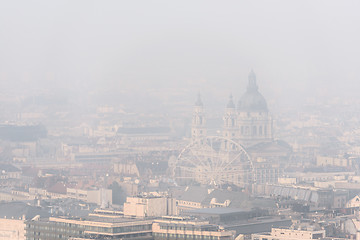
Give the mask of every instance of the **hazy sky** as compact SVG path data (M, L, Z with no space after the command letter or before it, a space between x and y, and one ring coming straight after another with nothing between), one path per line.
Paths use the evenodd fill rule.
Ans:
M248 72L252 69L256 72L260 90L269 102L276 102L287 98L291 100L303 100L314 97L355 96L360 92L360 1L307 0L219 1L167 1L73 0L0 0L0 91L5 92L12 88L68 90L85 96L90 92L114 92L129 91L140 92L149 89L154 92L181 87L180 95L185 91L195 95L199 89L208 101L228 101L217 97L226 96L232 91L236 101L245 90Z

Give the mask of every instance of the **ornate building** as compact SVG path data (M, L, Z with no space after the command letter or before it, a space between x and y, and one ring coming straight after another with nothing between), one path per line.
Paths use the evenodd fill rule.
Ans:
M276 183L278 178L283 173L283 168L282 164L288 160L292 151L290 146L285 142L273 139L273 125L271 116L269 112L265 98L259 92L255 74L252 70L248 77L248 85L245 93L240 98L236 107L231 95L226 107L223 119L222 136L225 140L221 144L221 148L230 151L234 150L236 144L240 144L241 148L250 158L253 171L252 181L260 184L265 183ZM206 124L204 107L199 95L194 107L191 133L193 145L201 149L201 144L206 144L209 138L206 131ZM198 154L196 162L200 159L206 159L197 168L195 176L199 176L208 172L210 175L210 170L206 170L205 165L209 169L216 175L216 167L209 167L207 163L214 157L210 154L199 154L203 152L195 149L192 154ZM226 171L229 169L235 169L231 161L233 160L229 160L222 171ZM239 180L231 180L227 177L223 177L223 182L231 182L240 186ZM214 160L211 166L217 166ZM240 177L236 177L233 179L240 179ZM239 165L235 168L239 170ZM205 178L204 182L209 180ZM220 162L225 162L221 159Z
M239 143L246 148L262 142L271 142L273 139L273 130L272 119L268 111L266 100L264 98L258 90L255 73L251 71L248 78L248 84L246 92L241 97L236 108L235 103L234 105L232 94L226 107L223 119L224 121L223 130L223 137L228 138ZM194 107L192 125L192 140L200 139L206 137L205 114L204 107L199 95Z
M246 91L239 100L237 108L236 109L231 95L227 105L223 119L224 121L223 132L223 136L231 139L246 147L254 145L261 142L268 142L273 140L273 133L272 120L268 111L267 104L264 98L258 90L255 73L251 71L248 78L248 86Z
M267 104L264 98L260 93L256 82L256 77L255 72L251 71L248 78L248 86L246 91L240 99L238 103L237 110L237 123L238 133L237 137L239 142L244 146L250 146L262 142L268 142L273 140L273 129L272 120L270 115L268 111Z
M204 107L200 97L200 94L198 94L198 97L193 109L192 126L191 132L192 140L193 141L206 137L206 127Z

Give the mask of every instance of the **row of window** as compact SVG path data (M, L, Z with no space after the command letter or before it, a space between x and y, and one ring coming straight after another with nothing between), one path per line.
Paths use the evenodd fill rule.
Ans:
M54 233L54 234L81 235L85 230L93 232L112 233L125 233L130 232L147 231L145 230L151 231L152 227L152 224L120 227L106 227L86 226L82 226L77 224L65 223L53 223L51 224L41 225L31 224L27 224L27 231L35 234L32 235L40 235Z
M265 125L264 128L261 126L258 127L254 126L253 125L251 133L250 131L250 127L248 126L242 126L240 132L242 136L266 136L267 134L267 128ZM229 136L226 132L226 137L231 137L235 137L235 133L232 133L231 136Z
M248 136L250 135L255 136L260 136L267 135L267 126L252 126L251 131L250 133L250 127L248 126L241 126L240 130L241 134L241 135Z
M160 229L167 230L180 230L197 231L205 231L204 229L193 227L177 226L160 225ZM209 231L211 229L205 229Z
M151 224L146 224L148 225L138 225L132 226L116 227L112 228L112 227L107 228L105 227L100 227L90 226L86 227L86 230L94 232L99 232L114 233L118 233L135 232L140 231L151 230L152 227Z
M183 234L178 234L160 233L153 233L154 240L186 240L184 239L190 240L188 239L195 240L219 240L219 237L215 236L201 235Z

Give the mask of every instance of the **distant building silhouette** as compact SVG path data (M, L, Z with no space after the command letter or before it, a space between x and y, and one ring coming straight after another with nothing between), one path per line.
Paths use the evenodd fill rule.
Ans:
M192 126L191 133L192 139L193 141L206 137L206 128L205 123L206 125L205 119L205 115L204 108L203 104L201 100L200 94L198 94L198 97L193 109Z
M228 136L228 137L237 141L244 146L250 146L262 142L269 141L273 141L273 130L272 119L268 111L267 104L265 99L258 90L255 73L251 71L248 77L248 84L246 92L242 96L238 102L237 109L237 118L236 124L237 130L234 136ZM228 107L227 110L228 113Z
M276 183L283 172L283 163L287 162L292 152L291 148L286 142L279 140L274 140L273 133L273 122L267 106L267 102L258 89L255 72L251 71L248 77L248 85L245 92L240 98L236 107L231 94L223 116L222 136L225 140L220 147L231 151L235 149L234 142L242 147L251 158L252 168L253 170L251 180L259 184L270 183ZM182 171L189 171L193 170L193 175L189 174L195 179L198 179L201 173L208 171L208 176L212 170L216 172L219 167L210 156L206 161L203 159L205 150L201 146L212 141L210 136L207 136L206 122L204 106L202 102L199 94L194 106L191 130L192 143L199 147L192 151L197 160L179 168L188 169ZM224 176L221 180L240 185L239 180L234 179L230 180ZM224 169L233 168L239 168L236 164L230 161ZM192 169L190 165L195 165L201 158L203 162L199 163ZM220 162L227 162L223 158ZM184 174L184 178L189 177ZM244 179L244 183L248 182ZM211 170L205 170L207 168ZM239 176L235 174L239 179Z
M247 147L263 142L269 142L273 140L273 128L272 119L269 113L265 99L258 90L255 73L251 71L248 77L248 84L246 92L243 94L238 102L237 106L235 106L232 95L230 95L229 100L226 106L223 118L223 130L222 128L223 137L233 140L241 144L242 146ZM191 135L193 141L203 138L207 136L206 129L206 121L204 107L200 95L199 93L193 109L193 113Z

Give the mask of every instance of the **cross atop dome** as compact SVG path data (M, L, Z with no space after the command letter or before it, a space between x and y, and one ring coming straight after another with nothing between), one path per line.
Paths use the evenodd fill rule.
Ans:
M233 101L233 97L231 93L229 97L229 102L227 104L227 108L235 108L235 105Z
M197 99L195 103L195 107L196 106L202 107L203 105L201 98L201 96L199 92L197 98Z
M248 85L247 90L250 91L257 91L258 89L258 87L256 83L256 76L253 70L251 70L250 74L249 72L248 81Z

